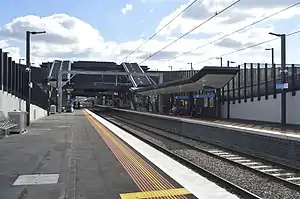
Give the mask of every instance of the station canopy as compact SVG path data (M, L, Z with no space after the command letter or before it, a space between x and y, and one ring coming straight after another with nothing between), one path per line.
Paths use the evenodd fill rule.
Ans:
M223 67L205 66L197 73L191 77L186 79L179 80L153 85L148 87L142 88L135 90L138 94L150 96L152 95L167 94L177 93L184 92L193 92L201 90L204 88L210 87L216 89L224 87L238 72L240 68L232 67Z

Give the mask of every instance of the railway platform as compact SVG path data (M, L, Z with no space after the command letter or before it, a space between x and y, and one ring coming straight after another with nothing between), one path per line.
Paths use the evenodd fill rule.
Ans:
M298 134L296 129L292 130L282 130L273 128L269 125L267 129L265 124L252 124L247 126L237 122L223 122L220 120L213 121L209 120L201 120L193 118L176 117L145 112L113 108L114 109L99 106L98 109L103 109L111 112L116 115L127 118L133 121L160 129L169 132L208 142L213 143L232 150L247 154L251 154L264 159L299 169L300 162L298 149L300 145L300 135Z
M209 123L226 127L230 127L238 129L246 129L259 132L264 132L272 134L273 133L284 136L295 135L295 137L299 137L300 135L300 125L296 125L290 124L284 125L284 126L278 123L265 122L259 121L253 121L237 119L224 119L220 120L218 119L209 119L211 120L206 119L194 118L187 118L198 121L197 120L201 122L205 122Z
M28 128L28 133L21 135L13 135L0 139L0 199L38 199L85 198L89 199L110 198L132 199L143 198L216 198L229 199L238 197L213 183L148 145L130 135L88 110L77 110L73 113L67 113L46 117L35 122Z

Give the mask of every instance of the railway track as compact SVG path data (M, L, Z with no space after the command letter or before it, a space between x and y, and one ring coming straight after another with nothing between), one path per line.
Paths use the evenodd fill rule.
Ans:
M115 125L136 137L146 143L150 145L171 157L172 158L185 165L196 172L207 178L231 192L241 197L241 198L258 199L262 199L262 198L256 195L225 179L221 177L214 174L206 169L199 166L185 158L176 154L169 150L149 140L126 129L122 123L117 122L115 117L106 115L101 115L101 116Z
M221 160L237 166L241 168L246 169L255 173L261 176L266 177L272 179L281 184L297 191L300 191L300 176L298 171L294 169L287 167L283 165L276 164L262 159L247 155L243 154L214 145L213 144L204 142L200 140L196 140L186 136L163 131L154 127L132 121L128 118L125 118L117 116L108 115L108 119L106 114L106 119L121 127L125 124L148 132L164 138L177 143L206 154L212 156ZM134 133L130 132L144 141L149 142L141 136ZM154 148L161 147L156 144ZM259 198L258 196L254 196L254 198ZM116 121L121 121L121 124L117 122ZM128 128L124 130L128 132ZM182 137L185 141L183 142ZM189 140L188 142L185 140Z
M165 138L181 144L191 148L213 156L220 159L252 171L257 172L261 175L267 176L280 182L287 186L296 190L300 190L300 172L288 167L267 161L260 158L255 157L243 154L214 145L210 143L204 142L198 139L187 137L189 136L175 134L163 131L141 123L134 122L122 117L109 115L128 124L132 125L141 129L146 130L154 134ZM175 136L182 137L188 139L192 142L196 141L206 145L201 147L193 145L194 144L183 142Z

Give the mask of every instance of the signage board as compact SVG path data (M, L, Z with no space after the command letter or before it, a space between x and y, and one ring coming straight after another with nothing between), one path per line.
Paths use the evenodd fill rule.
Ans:
M206 94L196 95L192 96L195 98L193 99L202 98L211 98L215 97L215 94L213 93L211 94Z
M209 94L207 94L195 95L194 94L193 99L208 98L214 98L215 96L215 94L213 93ZM188 96L175 96L174 98L177 100L188 100Z
M288 89L288 83L279 83L281 84L276 84L276 89L280 90L284 89Z

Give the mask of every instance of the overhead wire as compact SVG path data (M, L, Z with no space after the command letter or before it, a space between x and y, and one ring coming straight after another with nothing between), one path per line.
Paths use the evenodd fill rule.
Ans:
M191 53L195 51L205 47L213 44L225 38L241 31L246 29L263 21L277 15L294 7L299 5L300 3L300 1L283 9L273 13L256 21L249 24L232 32L225 35L219 38L212 41L205 43L207 44L201 45L193 49L178 55L173 58L174 59L176 59L183 56Z
M300 30L296 30L298 31L295 31L286 35L286 36L290 36L300 33Z
M220 55L217 57L222 57L226 56L239 52L252 48L257 47L255 46L260 46L260 45L268 43L279 39L279 37L278 37L271 39L257 43L249 46L245 47L232 51L231 52ZM195 63L194 65L198 65L198 64L206 62L215 58L215 57L215 56L208 59L201 61ZM286 33L286 37L294 35L300 33L300 30L298 30L291 33L287 34Z
M241 1L242 0L238 0L232 3L228 6L223 9L219 12L217 12L213 15L198 25L182 35L176 39L159 50L157 51L153 54L149 56L145 59L138 64L140 64L144 63L144 62L153 57L164 50L170 46L183 38L200 27L213 19L217 16L228 10L235 5Z
M174 21L193 5L199 0L195 0L189 4L187 4L189 5L174 17L167 23L158 30L150 37L141 44L134 50L132 51L119 62L122 62L123 61L136 52L143 46L151 40L157 35L164 29Z

